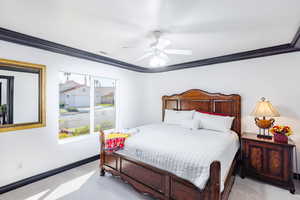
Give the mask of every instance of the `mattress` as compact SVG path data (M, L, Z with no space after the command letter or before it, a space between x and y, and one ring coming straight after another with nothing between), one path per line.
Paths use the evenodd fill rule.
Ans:
M202 129L193 130L176 125L172 125L161 123L157 124L153 124L137 127L131 137L128 138L125 143L125 148L116 152L117 153L143 162L160 169L165 170L191 182L199 188L203 190L210 175L209 173L210 165L213 161L217 160L221 162L221 191L223 191L227 173L229 172L231 164L239 147L239 140L237 134L233 132L220 132Z

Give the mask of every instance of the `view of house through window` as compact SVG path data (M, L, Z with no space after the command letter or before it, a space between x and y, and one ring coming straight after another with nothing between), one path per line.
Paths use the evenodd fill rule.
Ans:
M102 78L95 77L94 80L94 119L95 131L99 131L100 129L105 130L115 128L115 80Z
M67 138L89 134L93 131L106 130L115 128L115 80L106 78L94 77L94 76L78 74L66 72L60 72L59 97L60 116L59 119L59 139Z

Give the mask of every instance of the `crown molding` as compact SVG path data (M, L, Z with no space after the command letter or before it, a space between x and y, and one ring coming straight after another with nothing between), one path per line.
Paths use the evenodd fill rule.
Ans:
M70 56L84 59L110 65L121 68L125 69L139 72L143 72L146 68L141 67L134 65L115 59L114 59L96 54L82 50L67 46L46 40L13 31L6 29L0 27L0 40L2 40L22 45L33 47L40 49L46 50L52 52Z
M296 34L295 35L295 36L291 43L293 46L293 47L298 48L300 48L300 26Z
M249 59L262 57L275 55L295 52L300 50L294 47L290 44L289 43L287 44L283 44L281 45L264 48L248 51L232 54L216 57L205 59L189 62L172 65L162 68L156 68L152 69L152 72L160 72L177 70L191 68L204 66L223 63L231 62Z
M183 69L206 66L211 65L242 60L288 53L300 51L300 28L291 43L283 44L275 46L242 52L220 56L183 63L156 68L148 68L142 67L128 63L115 59L103 56L86 51L74 48L53 42L35 37L17 32L6 29L0 27L0 40L2 40L18 44L37 48L45 50L52 52L70 56L88 60L113 66L133 71L147 73L153 73L164 72Z

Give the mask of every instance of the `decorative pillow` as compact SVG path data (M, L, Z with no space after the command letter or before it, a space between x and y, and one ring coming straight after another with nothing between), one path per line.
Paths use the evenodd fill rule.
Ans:
M196 110L196 111L201 113L213 115L222 116L229 116L229 115L222 113L217 113L209 112L198 110Z
M196 119L192 119L190 120L181 120L181 124L180 125L185 128L187 128L193 130L199 129L201 125L200 122L201 124L200 120Z
M194 115L194 119L196 119L200 120L201 124L201 126L200 128L208 129L218 131L225 132L229 132L231 129L234 118L234 117L229 116L225 116L220 114L210 113L212 114L203 113L202 111L200 112L196 111Z
M187 111L183 111L169 110L167 109L165 110L164 123L171 124L175 124L180 125L182 120L192 120L195 112L195 110Z

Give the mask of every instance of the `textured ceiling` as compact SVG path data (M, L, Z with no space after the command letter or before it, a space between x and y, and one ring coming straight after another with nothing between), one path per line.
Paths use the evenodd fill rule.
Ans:
M18 0L0 0L0 26L12 30L87 51L97 54L101 51L107 52L109 57L144 67L149 67L149 59L137 62L136 59L144 54L144 50L154 41L150 33L155 30L163 31L162 37L172 41L170 48L189 49L193 50L193 55L188 56L176 55L170 55L170 60L166 65L171 65L245 51L267 47L291 42L300 24L300 0L294 0L285 1L279 0L254 0L248 1L228 0L224 1L216 0L132 0L128 1L112 0L107 1L91 0L80 1L68 0L53 0L49 1L33 0L22 1ZM122 48L124 46L134 48Z

